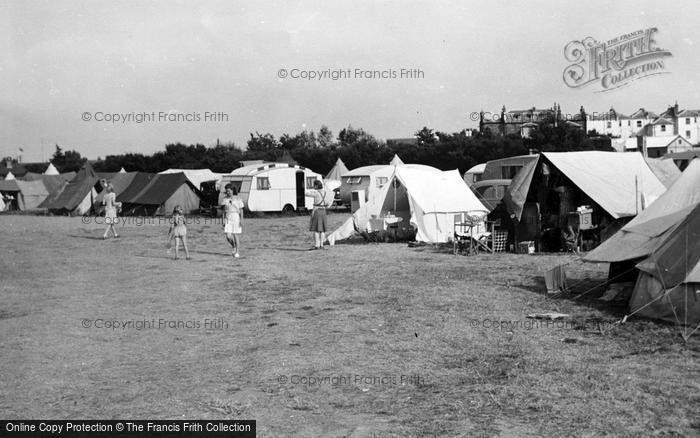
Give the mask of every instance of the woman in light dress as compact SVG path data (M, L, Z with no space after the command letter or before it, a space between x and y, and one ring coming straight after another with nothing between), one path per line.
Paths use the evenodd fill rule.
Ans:
M105 207L105 223L107 227L103 236L103 239L107 240L110 230L112 231L114 238L118 238L119 236L116 231L115 226L118 222L117 214L118 210L122 206L122 202L116 202L116 195L111 184L108 184L105 189L107 193L104 197L102 203Z

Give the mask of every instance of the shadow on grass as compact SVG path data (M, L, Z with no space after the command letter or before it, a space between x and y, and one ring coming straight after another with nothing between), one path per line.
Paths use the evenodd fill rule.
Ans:
M230 258L232 257L230 252L225 252L227 253L209 251L199 250L193 250L192 253L203 254L213 255L225 257Z
M84 239L91 240L100 240L98 241L107 240L113 240L112 236L108 239L103 239L103 236L85 235L68 235L68 237Z

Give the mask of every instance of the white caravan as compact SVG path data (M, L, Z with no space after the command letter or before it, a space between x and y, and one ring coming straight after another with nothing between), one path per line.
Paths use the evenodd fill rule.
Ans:
M322 181L321 175L304 167L285 163L261 163L246 166L236 169L229 174L224 174L221 181L219 199L219 206L224 195L226 185L230 183L235 186L249 211L272 212L290 212L301 209L313 209L313 199L305 196L305 190L313 188L314 180Z

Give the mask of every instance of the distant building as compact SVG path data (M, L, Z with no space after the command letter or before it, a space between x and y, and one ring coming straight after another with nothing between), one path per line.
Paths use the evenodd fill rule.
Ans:
M601 135L607 135L614 138L611 143L614 148L619 151L636 151L645 152L650 157L658 157L670 153L684 152L699 149L697 146L700 141L700 124L697 119L700 115L700 110L680 110L677 103L658 115L641 108L628 116L618 114L611 108L610 112L601 115L597 118L588 122L589 130L588 135L594 132Z
M18 162L18 160L8 157L0 161L0 179L3 179L10 171L16 178L22 178L31 170L43 172L50 163L28 162Z
M483 133L489 132L493 135L517 135L523 138L529 138L533 132L542 124L547 124L553 126L564 124L585 130L586 117L582 107L580 114L562 116L560 105L555 103L552 108L540 109L535 107L523 110L515 110L507 111L505 105L503 106L500 114L480 112L479 131Z
M398 138L386 139L386 143L388 146L405 145L415 145L419 144L419 143L418 139L414 137L409 137L411 138Z

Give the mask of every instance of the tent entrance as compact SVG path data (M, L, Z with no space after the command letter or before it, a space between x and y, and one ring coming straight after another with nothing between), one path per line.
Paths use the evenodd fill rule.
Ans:
M297 171L295 176L296 182L296 203L297 209L305 208L305 173L302 171Z

